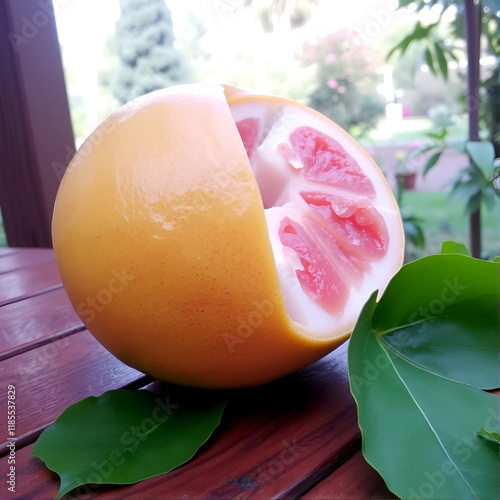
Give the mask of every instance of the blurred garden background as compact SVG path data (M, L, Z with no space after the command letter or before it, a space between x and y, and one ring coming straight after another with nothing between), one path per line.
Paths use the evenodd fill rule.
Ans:
M481 9L479 69L480 73L479 101L471 103L467 85L468 55L464 4L469 1L427 0L357 0L353 2L319 0L53 0L77 149L90 132L118 106L137 96L165 86L190 82L222 82L258 91L291 97L320 111L345 128L371 153L396 193L405 218L408 241L407 256L408 260L438 252L442 241L450 239L469 244L470 213L481 209L482 251L485 258L500 254L500 228L498 194L494 191L493 168L471 165L466 149L469 130L468 117L472 105L478 110L480 139L489 142L492 153L480 151L479 163L498 157L500 109L499 44L500 6L498 0L482 0ZM0 220L0 246L7 244Z

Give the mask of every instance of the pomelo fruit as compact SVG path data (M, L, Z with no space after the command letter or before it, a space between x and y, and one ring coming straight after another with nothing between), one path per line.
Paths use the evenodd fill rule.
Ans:
M402 263L405 243L397 202L378 167L355 140L324 116L289 99L258 95L219 85L194 84L168 88L136 99L113 113L85 142L70 163L58 190L53 219L53 244L60 275L72 305L94 337L123 362L147 374L169 382L209 388L228 388L258 385L300 369L328 353L348 338L363 304L375 290L383 290Z

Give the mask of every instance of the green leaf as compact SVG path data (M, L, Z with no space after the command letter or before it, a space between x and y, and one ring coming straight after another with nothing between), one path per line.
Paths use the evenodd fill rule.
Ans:
M490 185L485 187L482 194L482 199L487 209L487 210L491 211L495 209L497 206L497 195L492 185Z
M441 250L441 254L459 254L467 256L471 256L470 252L466 246L462 243L451 241L445 241L442 245Z
M477 434L480 427L497 431L498 398L479 389L498 387L499 318L498 311L499 292L496 283L499 265L460 255L438 255L424 258L404 266L391 282L377 304L375 293L365 305L352 334L348 350L348 367L351 390L358 406L358 418L363 440L363 453L366 459L382 476L391 490L401 498L461 499L496 498L498 494L498 446Z
M438 146L434 145L425 145L411 151L408 156L409 159L411 159L434 149Z
M461 201L465 199L469 205L470 200L479 198L480 203L482 188L482 179L475 178L471 178L466 181L457 181L449 195L449 200L456 200Z
M479 434L487 437L491 439L500 445L500 433L496 432L490 432L486 430L483 428L482 428L476 432Z
M439 132L430 132L426 133L427 136L433 139L440 141L442 141L447 137L448 133L447 127L442 127L441 131Z
M495 156L494 148L492 142L476 142L470 141L466 143L465 148L471 159L476 166L481 169L486 179L491 180L492 176Z
M130 484L171 471L192 458L200 446L204 444L220 422L221 416L227 402L211 391L193 391L190 398L198 401L170 401L170 397L161 397L146 390L131 391L127 390L107 391L99 397L89 397L67 408L55 422L42 433L32 450L31 454L40 458L62 478L57 499L76 488L88 484Z
M412 216L403 216L403 227L406 239L422 251L425 247L425 236L421 226L423 220Z
M415 349L420 363L428 369L436 370L436 374L466 383L482 389L493 389L499 386L499 367L498 363L500 320L498 313L498 264L474 259L461 255L430 255L404 266L391 281L378 305L372 325L378 332L389 332L384 338L386 342L405 343L402 353L411 358ZM438 340L441 347L428 351L425 346ZM403 342L408 335L415 335L415 343Z
M437 22L426 27L422 26L421 21L417 21L414 28L412 33L403 38L397 45L390 50L386 56L386 59L389 59L398 49L402 56L406 51L412 42L419 40L426 39L431 31L437 26Z
M436 165L436 164L439 160L443 152L444 151L440 150L432 155L426 163L425 167L424 168L423 175L426 175L429 170Z
M468 214L472 214L478 210L480 209L482 198L482 193L483 192L479 191L478 192L469 197L466 204L465 208L465 212Z
M448 76L448 66L443 47L438 41L434 46L436 57L440 71L445 80L447 80Z
M433 57L429 47L427 47L424 53L426 62L429 68L434 75L436 75L436 70L434 64Z

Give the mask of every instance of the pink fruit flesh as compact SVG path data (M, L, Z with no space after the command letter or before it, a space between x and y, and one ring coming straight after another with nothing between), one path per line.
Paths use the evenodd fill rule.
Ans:
M341 316L349 296L349 291L345 283L322 251L305 232L301 226L285 217L281 222L279 237L283 245L293 249L298 255L304 270L297 270L296 273L304 292L326 311L336 316Z
M387 253L389 235L384 219L372 204L371 199L375 198L375 187L357 163L336 140L311 127L304 126L296 129L289 135L288 143L278 144L277 149L289 163L291 176L293 171L302 170L305 186L315 190L298 192L300 196L306 203L309 209L304 209L304 205L295 207L302 213L302 224L288 217L282 219L279 230L279 238L282 245L293 250L299 258L302 269L295 269L302 291L327 312L338 317L342 315L350 294L349 289L362 283L363 273L371 271L370 262L380 259ZM258 144L260 120L256 118L246 118L236 124L246 150L251 162Z
M292 147L298 154L304 165L304 177L308 180L344 189L371 197L375 197L375 190L370 180L365 176L357 163L336 140L310 127L304 126L296 129L290 136L290 140Z
M251 160L254 152L258 135L259 129L259 118L247 118L236 123L237 128L244 145L248 158Z

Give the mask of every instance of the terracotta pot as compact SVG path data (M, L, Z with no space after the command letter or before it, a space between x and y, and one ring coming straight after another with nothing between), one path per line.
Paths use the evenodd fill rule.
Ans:
M403 179L402 186L403 184L403 189L408 190L412 190L415 188L416 178L417 173L407 173L403 174L397 174L398 186L400 182L401 177Z

